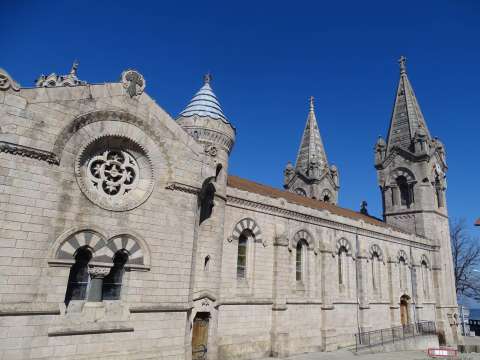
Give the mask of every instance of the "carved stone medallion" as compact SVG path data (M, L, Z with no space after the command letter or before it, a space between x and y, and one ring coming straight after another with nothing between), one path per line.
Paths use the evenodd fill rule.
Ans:
M130 70L123 71L121 79L123 86L130 97L138 96L142 94L146 86L146 82L144 78L140 73L135 70Z
M146 200L153 189L153 170L150 162L143 148L131 140L123 137L115 136L106 136L95 140L84 148L77 157L75 171L78 183L82 191L92 202L107 210L120 211L130 210L138 206Z

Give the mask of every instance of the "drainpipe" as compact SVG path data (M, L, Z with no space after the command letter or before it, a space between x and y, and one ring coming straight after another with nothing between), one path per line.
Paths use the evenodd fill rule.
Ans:
M359 315L360 308L359 287L360 286L359 271L360 266L359 259L359 243L358 230L357 228L356 235L356 244L355 255L356 267L355 265L356 273L356 289L357 307L356 311L357 319L357 325L358 331L359 337L361 332L360 326Z

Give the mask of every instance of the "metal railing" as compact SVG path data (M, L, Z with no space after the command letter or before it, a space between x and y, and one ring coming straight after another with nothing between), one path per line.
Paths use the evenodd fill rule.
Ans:
M357 351L369 347L392 343L417 336L429 335L436 334L435 322L431 321L421 321L421 322L395 327L364 332L361 332L355 335L355 350Z

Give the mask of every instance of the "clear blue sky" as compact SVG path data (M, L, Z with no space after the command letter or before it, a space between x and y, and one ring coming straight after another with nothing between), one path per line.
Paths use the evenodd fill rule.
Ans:
M31 86L38 75L53 72L66 74L75 58L80 59L79 78L92 83L117 81L123 69L137 68L147 79L147 92L168 112L175 117L201 85L203 73L210 71L214 77L213 86L226 114L237 129L237 141L231 159L231 173L277 187L282 186L282 173L287 160L294 161L307 115L309 95L315 96L318 121L329 159L339 167L341 185L339 205L357 210L362 199L368 200L370 213L381 215L380 197L373 165L373 147L378 135L386 135L398 79L397 59L402 54L408 57L408 72L431 132L446 144L448 164L448 196L450 216L466 217L470 225L480 213L479 182L480 174L478 140L480 125L480 3L476 0L440 1L271 1L190 1L3 1L1 3L0 42L2 48L0 63L22 86Z

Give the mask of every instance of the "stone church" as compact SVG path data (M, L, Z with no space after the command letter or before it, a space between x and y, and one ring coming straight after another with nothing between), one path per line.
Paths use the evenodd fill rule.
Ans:
M364 205L360 212L338 207L341 169L329 164L311 98L306 122L295 164L288 163L284 171L284 189L277 189L229 174L229 156L236 141L234 114L227 118L213 90L209 74L183 111L175 119L145 92L146 79L136 70L124 70L118 82L94 84L79 79L77 62L67 75L41 75L32 87L22 87L4 70L0 70L0 359L248 359L336 349L354 343L354 333L434 320L440 341L449 345L461 341L457 331L457 306L450 245L446 195L446 150L441 141L431 136L407 74L403 57L387 139L379 138L374 147L374 162L383 203L383 220L370 216ZM386 119L378 123L379 130L386 126Z

